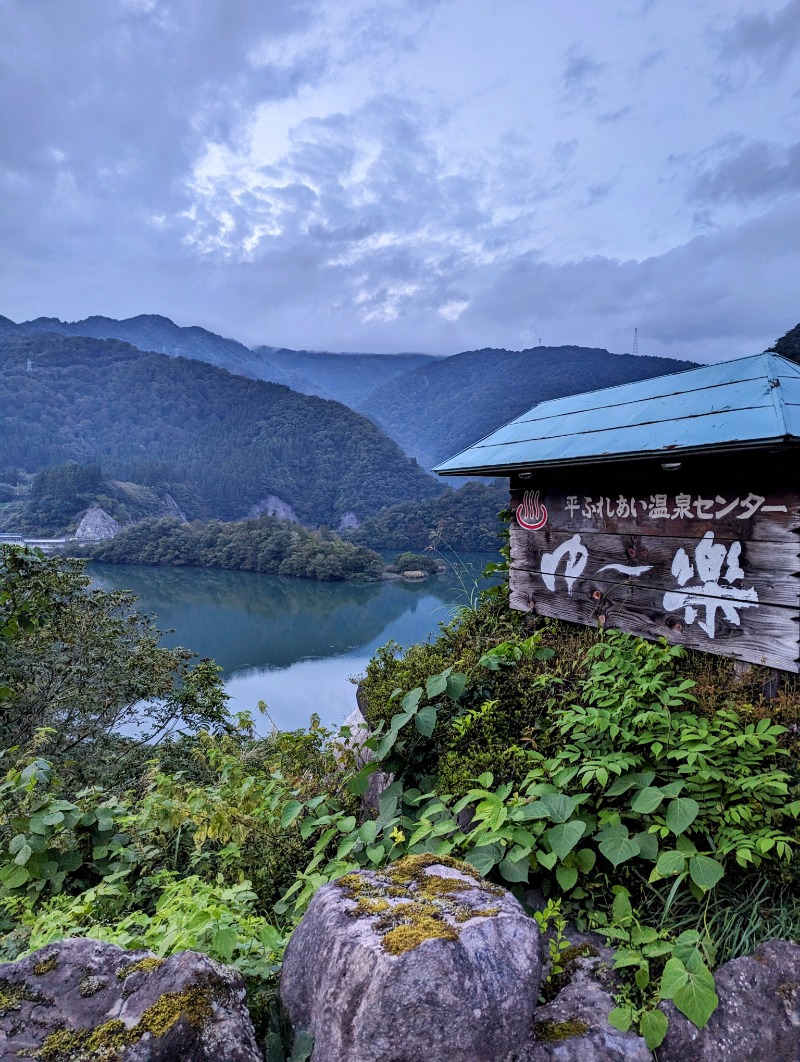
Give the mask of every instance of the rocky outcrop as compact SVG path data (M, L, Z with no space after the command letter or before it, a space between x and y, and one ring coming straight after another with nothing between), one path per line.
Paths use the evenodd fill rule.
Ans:
M75 532L76 539L91 542L98 542L114 538L122 529L121 525L104 510L99 507L95 506L86 511Z
M178 519L183 523L188 523L188 518L169 492L165 492L162 499L166 516L172 516Z
M703 1030L698 1029L669 1002L661 1005L670 1019L665 1040L658 1052L659 1062L798 1062L800 1058L800 945L779 939L762 944L751 956L735 959L721 966L713 975L719 1004Z
M164 960L144 951L134 952L83 937L50 944L27 958L0 966L0 1059L38 1058L60 1062L221 1062L263 1062L246 1005L244 983L237 973L196 952L183 952Z
M531 1044L522 1058L526 1062L651 1062L652 1055L643 1038L632 1032L620 1032L608 1023L608 1015L616 1005L612 994L598 983L589 980L571 982L546 1006L537 1008Z
M353 511L349 511L341 516L338 531L353 530L357 529L361 526L361 522Z
M503 1062L514 1057L528 1036L541 977L540 943L537 925L507 891L486 884L472 868L443 856L411 856L378 872L356 872L320 889L289 942L282 971L281 996L295 1031L314 1036L314 1062L379 1062L429 1059L438 1062Z
M276 516L281 519L296 523L300 523L299 519L291 506L285 501L274 495L269 495L252 506L247 515L249 519L255 519L262 515Z

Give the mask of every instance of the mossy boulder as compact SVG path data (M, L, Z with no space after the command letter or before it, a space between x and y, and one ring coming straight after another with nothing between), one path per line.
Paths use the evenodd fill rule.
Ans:
M237 973L200 954L186 951L164 960L144 951L134 952L83 937L52 943L27 958L0 966L0 1059L33 1059L42 1062L220 1062L263 1062L245 1003L245 986Z
M380 871L358 871L320 889L289 942L283 967L280 993L295 1030L315 1037L314 1062L385 1062L390 1059L434 1059L438 1062L501 1062L515 1056L528 1037L541 977L541 950L537 925L507 891L484 882L472 867L447 857L413 855Z

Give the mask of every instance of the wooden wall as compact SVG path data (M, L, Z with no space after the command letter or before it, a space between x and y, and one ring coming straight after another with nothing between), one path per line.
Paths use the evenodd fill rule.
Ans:
M757 455L735 454L713 459L693 458L676 471L664 471L659 463L597 466L511 479L511 607L590 625L607 624L649 638L665 637L689 647L796 672L800 669L800 495L795 488L797 459L794 453L764 453Z

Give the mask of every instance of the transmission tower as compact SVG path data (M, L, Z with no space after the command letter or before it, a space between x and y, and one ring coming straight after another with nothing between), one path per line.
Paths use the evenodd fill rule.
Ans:
M638 356L639 352L638 335L638 327L634 327L634 335L632 353L634 356Z

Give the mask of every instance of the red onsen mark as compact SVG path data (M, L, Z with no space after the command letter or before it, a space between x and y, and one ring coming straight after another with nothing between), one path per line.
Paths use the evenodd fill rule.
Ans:
M534 492L528 491L523 494L523 499L516 511L516 520L522 528L533 531L540 529L547 523L548 515L545 505L539 501L539 490Z

